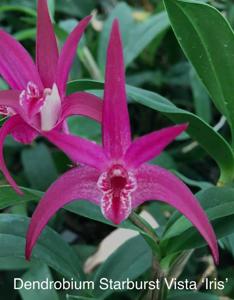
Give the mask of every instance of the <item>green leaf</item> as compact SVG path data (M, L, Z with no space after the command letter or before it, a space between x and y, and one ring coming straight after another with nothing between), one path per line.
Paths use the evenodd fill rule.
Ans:
M36 28L30 28L32 29L21 30L23 31L18 31L18 32L14 34L15 39L17 39L19 41L23 41L27 39L31 39L35 40L36 30Z
M31 261L42 262L53 268L67 278L74 278L80 280L85 278L82 269L81 264L77 256L70 246L68 246L64 240L54 231L47 227L43 232L36 245L32 253ZM24 257L25 237L29 223L29 219L25 217L10 214L0 214L0 258L6 258L13 257L25 261Z
M190 76L191 86L192 90L195 108L196 114L197 115L202 119L208 123L210 123L212 118L211 103L210 99L206 90L204 86L201 82L194 69L192 68L191 67Z
M118 18L122 35L124 50L125 63L126 67L140 54L153 39L157 37L160 38L169 26L169 21L167 16L165 12L161 12L149 18L142 22L138 22L134 21L133 15L133 11L130 6L123 2L121 2L114 8L105 23L102 31L100 37L98 51L98 62L103 74L104 74L104 71L106 59L106 51L109 39L109 35L111 30L112 23L115 18Z
M131 86L127 86L127 94L135 101L162 113L176 123L181 123L185 122L189 123L189 127L187 131L191 137L195 139L218 164L221 171L220 184L232 181L234 174L234 158L232 149L225 139L208 124L200 118L194 114L185 110L178 108L170 101L158 94ZM71 93L80 90L92 90L103 89L103 84L102 82L87 80L77 80L68 84L68 92Z
M36 17L37 15L36 11L32 9L22 5L23 6L17 5L4 5L0 7L0 12L5 12L12 11L21 12L29 15L33 17Z
M99 300L96 298L94 298L92 297L93 298L80 296L70 295L66 295L66 300Z
M174 170L171 170L173 173L188 185L197 187L203 190L206 189L210 188L214 185L208 182L204 181L193 180L185 176L179 172Z
M234 48L234 38L233 31L230 25L220 12L213 7L197 1L165 0L165 5L174 31L179 42L187 57L191 61L199 76L209 92L213 101L221 113L225 115L233 131L234 137L234 96L232 87L234 79L234 62L233 58Z
M232 150L230 146L225 139L208 124L200 118L194 114L185 110L178 108L171 102L158 94L141 89L130 86L127 87L128 94L132 99L142 104L158 111L162 113L174 122L177 123L182 123L186 122L190 124L187 132L193 139L197 140L201 147L203 147L207 152L216 162L218 164L221 171L221 177L220 181L227 182L232 181L234 174L234 158Z
M221 246L225 249L229 251L232 255L234 258L234 234L232 234L228 236L220 241Z
M95 291L95 296L102 296L103 299L114 292L109 289L105 291L99 289L99 283L102 278L112 279L114 281L123 281L127 279L134 280L145 272L150 268L152 261L152 253L146 242L142 239L143 238L139 236L129 240L117 249L101 266L98 270L95 276L94 281L97 288Z
M22 298L22 300L58 300L60 299L57 293L54 289L27 289L23 288L18 290ZM37 281L41 282L47 280L47 278L50 283L53 279L51 273L49 269L46 265L42 264L35 264L30 270L25 273L22 277L23 282L29 281L30 282Z
M23 270L30 268L31 264L30 262L23 260L25 259L14 257L1 257L0 260L0 270L3 271Z
M209 218L212 223L214 229L218 239L222 238L229 235L233 232L234 220L234 188L220 188L214 187L200 192L196 195ZM196 229L186 218L178 213L176 213L172 218L163 236L163 240L161 245L166 249L167 253L172 253L178 251L200 247L206 244L205 240L202 238Z
M99 124L93 120L83 117L79 116L69 117L68 122L69 128L71 133L82 137L87 138L94 140L95 140L101 135L101 131L100 124Z
M176 293L171 294L173 295L169 295L168 300L202 300L217 300L221 299L216 295L204 293L196 292L178 292Z
M129 33L128 42L124 48L124 52L125 62L126 67L135 59L154 38L159 37L168 29L169 25L169 20L165 11L151 17L147 20L132 27Z
M48 2L48 7L50 15L52 21L54 22L55 7L55 0L48 0L47 4Z
M58 175L53 159L50 152L48 148L45 144L41 143L39 144L35 144L31 147L23 149L22 154L22 161L25 173L29 182L30 182L32 188L35 188L41 190L46 190L50 185L52 183L57 179Z
M74 1L68 0L56 0L56 10L63 13L64 14L66 14L77 17L81 17L82 18L90 14L90 12L96 8L96 4L95 1L91 0L79 1L72 0Z
M158 255L160 251L158 246L154 239L153 239L151 235L148 234L137 226L133 225L131 221L127 220L126 220L119 225L117 226L112 223L105 218L104 217L99 206L95 205L92 203L85 201L75 201L70 204L65 206L64 209L65 209L72 212L87 218L110 225L111 226L130 229L134 230L138 232L145 238L147 242ZM137 215L135 215L136 218L141 218ZM151 225L146 224L149 226Z
M7 185L2 185L4 186L0 186L0 192L1 196L0 201L0 209L3 209L17 205L23 204L30 201L39 201L43 194L42 192L36 190L24 188L21 187L21 189L24 193L24 195L23 196L19 195L13 190L11 186Z

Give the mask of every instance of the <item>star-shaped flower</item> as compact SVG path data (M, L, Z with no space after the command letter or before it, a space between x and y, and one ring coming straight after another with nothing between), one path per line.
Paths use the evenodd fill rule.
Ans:
M148 164L147 162L160 154L165 147L187 128L186 124L178 125L160 130L149 134L132 141L131 136L129 117L127 108L123 54L120 34L117 19L113 25L107 55L104 95L102 127L102 135L103 141L101 146L84 139L68 135L64 139L64 134L57 131L51 133L49 139L64 151L74 160L82 164L81 168L77 167L67 172L51 186L39 203L32 217L27 236L26 257L29 258L32 250L41 232L52 216L61 208L72 201L79 199L84 199L100 206L103 215L117 225L126 219L134 209L146 201L155 200L160 200L174 207L187 217L199 231L211 248L215 261L218 262L218 251L216 237L207 217L197 200L185 184L170 172L158 166Z
M38 135L44 132L48 132L55 128L60 131L67 131L66 126L65 119L71 115L84 115L101 122L102 103L96 96L83 92L79 92L66 96L66 86L69 73L76 52L77 46L92 16L85 17L69 35L59 55L59 52L55 35L49 14L46 0L38 0L38 14L37 29L36 52L36 65L30 56L22 46L6 32L0 29L0 76L2 76L12 89L8 90L0 91L0 115L9 117L0 130L0 168L8 181L12 185L16 191L20 193L19 189L7 170L3 157L3 145L5 138L8 134L12 134L15 139L22 143L31 143Z

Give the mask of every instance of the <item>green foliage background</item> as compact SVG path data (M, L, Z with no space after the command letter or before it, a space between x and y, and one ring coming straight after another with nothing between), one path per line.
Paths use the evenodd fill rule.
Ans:
M111 24L115 16L119 18L123 37L129 100L129 107L133 132L135 137L174 123L189 122L190 126L188 133L184 134L160 156L152 162L160 165L174 172L188 184L206 210L220 240L221 258L219 267L215 267L203 242L188 222L171 208L156 202L143 207L155 217L163 233L161 249L165 256L164 265L169 265L176 252L196 248L179 278L199 281L206 272L211 279L215 277L221 280L230 279L223 291L214 290L206 291L201 287L198 293L179 292L171 292L168 299L172 300L193 298L214 300L224 296L230 299L234 298L234 200L233 194L234 161L231 140L233 136L233 120L229 113L234 102L229 94L224 94L224 100L230 99L228 109L223 108L218 92L217 83L211 80L206 84L207 76L213 76L209 71L204 75L200 69L207 63L207 57L199 64L194 53L190 52L193 40L179 40L191 24L178 25L178 20L185 21L181 16L181 8L175 4L180 1L167 0L166 4L170 19L178 39L173 32L162 1L144 0L139 1L95 0L48 0L59 44L63 43L67 35L80 19L94 11L96 15L77 52L77 58L71 73L68 91L80 89L89 90L101 96L105 65L105 53ZM103 264L91 274L87 275L83 273L83 263L96 250L101 240L114 229L102 216L98 208L84 202L75 202L59 212L49 224L33 253L33 260L29 263L24 260L24 249L25 237L28 221L41 195L58 176L70 168L71 163L63 154L43 139L39 139L30 146L22 146L9 137L5 144L5 155L7 164L17 181L25 189L25 197L19 197L7 185L0 173L0 299L21 300L95 299L137 299L145 296L134 291L114 295L110 290L105 293L98 290L81 293L67 292L48 291L40 292L23 290L19 292L13 290L13 277L21 277L25 280L41 280L47 277L60 280L61 276L97 280L104 277L120 280L128 278L133 279L148 279L152 253L141 236L134 238L123 245ZM36 1L26 0L0 0L0 27L16 37L34 57L35 51ZM100 142L100 126L89 120L79 117L73 117L69 121L70 132ZM232 84L233 58L228 70L219 57L224 44L221 40L216 47L217 68L221 87ZM231 0L201 1L210 4L218 9L234 27L234 5ZM219 19L216 15L217 22L213 24L208 34L218 37L224 36L226 27L220 28ZM188 5L185 15L192 20L200 14ZM130 222L126 221L121 227L137 229ZM210 11L203 8L203 20L209 17ZM0 89L6 89L7 85L1 79ZM215 187L218 181L227 185L221 188ZM231 44L229 56L233 55ZM226 69L221 70L222 63ZM190 38L195 40L194 34ZM206 89L201 81L205 82Z

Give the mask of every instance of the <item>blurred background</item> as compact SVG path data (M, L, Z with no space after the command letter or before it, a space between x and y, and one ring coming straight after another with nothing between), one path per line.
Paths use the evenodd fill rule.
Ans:
M70 75L70 80L83 79L104 80L105 54L110 29L113 19L117 17L120 22L123 38L126 68L127 83L131 85L155 92L170 100L177 106L194 113L216 128L228 139L230 135L228 127L211 102L207 93L190 64L185 57L172 31L162 1L158 0L119 1L113 0L58 0L54 1L48 0L51 15L60 46L63 44L68 34L76 25L80 19L91 13L95 16L79 46L77 57ZM41 191L45 191L56 178L71 167L71 163L67 157L47 142L40 138L30 146L24 146L17 143L10 137L6 139L5 154L7 165L19 184L26 187ZM216 183L219 173L217 166L196 143L184 134L153 162L173 171L187 183L194 192ZM52 221L50 225L62 235L65 240L73 245L83 262L96 250L100 242L112 231L113 227L61 210ZM26 0L0 0L0 27L14 36L35 57L36 12L36 1ZM12 287L12 278L18 276L25 276L32 265L20 260L9 258L0 259L0 299L15 300L19 299L28 300L37 299L35 295L14 291ZM166 117L156 111L128 99L132 130L135 137L172 124ZM221 294L234 299L234 235L222 241L221 263L218 269L218 277L222 280L229 276L229 283ZM197 280L208 272L207 276L217 277L216 271L206 249L196 250L185 270L182 277ZM94 122L81 117L71 117L69 121L69 128L72 133L100 142L101 130L100 126ZM234 27L234 4L232 0L218 0L216 1L203 1L211 4L221 11ZM171 214L172 209L158 203L154 203L146 208L152 213L160 225L164 224L166 219ZM31 216L35 207L33 203L7 208L4 212ZM121 293L121 299L136 299L135 293ZM0 78L0 89L8 89L6 83ZM60 299L51 294L39 299ZM2 174L0 174L0 185L6 184ZM112 295L107 299L120 299L118 295ZM47 270L53 277L59 276L53 271ZM100 91L93 91L101 96ZM204 290L201 284L200 291ZM57 297L65 297L61 294Z

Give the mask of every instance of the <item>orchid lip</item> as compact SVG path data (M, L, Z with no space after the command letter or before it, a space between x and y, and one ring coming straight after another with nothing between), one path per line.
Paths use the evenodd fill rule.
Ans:
M26 116L29 121L33 123L34 118L39 112L41 116L41 127L40 129L44 131L48 131L54 128L59 118L61 107L61 99L58 90L57 85L54 83L52 88L45 88L42 93L36 84L30 81L29 81L25 90L22 91L19 97L19 101L20 105L23 109Z
M118 224L127 218L131 212L132 208L132 199L131 195L137 188L137 182L133 172L126 169L123 165L119 164L113 164L107 171L101 174L98 180L97 185L99 189L102 193L101 204L101 208L103 213L105 217L113 222L113 223Z
M14 111L15 110L9 107L4 105L0 105L0 115L7 116L12 116L16 114L16 112Z

